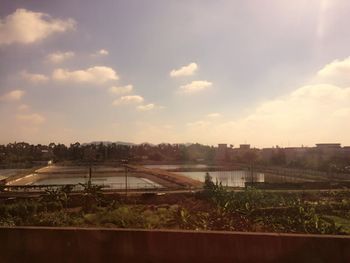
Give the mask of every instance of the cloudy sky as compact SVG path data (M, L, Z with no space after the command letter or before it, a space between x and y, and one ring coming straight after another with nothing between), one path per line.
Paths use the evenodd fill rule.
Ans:
M349 23L350 2L346 0L260 0L238 1L182 0L118 1L114 0L92 1L83 0L31 1L3 0L0 5L0 143L19 141L38 143L60 142L65 143L101 140L161 143L197 142L206 144L227 143L236 145L246 142L258 147L312 145L318 142L338 142L350 146L350 44Z

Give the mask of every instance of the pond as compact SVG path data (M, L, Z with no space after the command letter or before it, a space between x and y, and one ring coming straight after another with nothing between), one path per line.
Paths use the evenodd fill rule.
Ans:
M214 183L217 181L222 183L223 186L238 187L245 187L245 182L264 182L265 178L264 174L262 173L252 173L248 171L240 171L236 170L234 171L213 171L209 172L210 176L211 176ZM199 181L204 182L205 178L206 172L181 172L177 173Z
M42 179L33 183L32 185L62 185L71 184L88 183L88 176L75 176L73 177L62 177L50 178ZM125 189L125 177L119 176L100 176L98 177L92 178L92 183L98 185L102 185L104 189ZM148 179L144 178L128 176L127 185L129 189L143 189L158 188L162 188L162 186Z
M281 175L267 173L267 174L256 172L251 173L250 171L244 170L233 170L231 171L209 171L210 176L211 176L214 183L217 181L222 183L223 186L238 187L245 187L245 182L254 182L281 183L297 183L315 181L313 180L298 177L294 177ZM191 178L199 181L204 182L205 178L206 172L200 172L178 172L177 173Z

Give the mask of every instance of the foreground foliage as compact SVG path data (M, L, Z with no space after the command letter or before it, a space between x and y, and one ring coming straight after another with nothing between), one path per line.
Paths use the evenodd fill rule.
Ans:
M0 204L0 225L7 226L26 226L30 225L45 226L64 226L134 228L157 229L155 228L202 230L255 231L300 233L335 234L350 234L350 191L304 192L271 192L249 189L239 192L233 192L228 190L220 184L212 182L208 174L203 192L190 195L178 195L175 200L173 195L166 195L162 197L154 196L152 200L147 197L129 198L127 203L121 199L106 199L100 190L91 186L84 186L84 193L73 202L69 190L64 188L47 191L40 199L28 199Z

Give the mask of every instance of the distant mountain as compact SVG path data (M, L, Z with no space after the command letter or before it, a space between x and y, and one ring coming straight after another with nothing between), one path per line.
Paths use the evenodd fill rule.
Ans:
M124 145L128 146L141 145L146 145L155 146L158 144L147 143L149 142L144 142L137 144L129 142L115 141L117 142L105 141L92 141L94 142L85 143L81 144L84 146L89 145L98 145L102 143L102 144L106 146L115 143L117 145ZM176 144L188 146L192 145L194 143L173 143L173 145ZM167 144L166 142L165 144Z
M83 146L88 145L98 145L102 143L105 147L106 146L110 145L114 143L117 145L125 145L129 146L136 145L136 144L128 142L116 141L117 142L105 141L95 141L88 143L84 143L82 144Z
M143 145L156 146L156 144L154 144L146 142L143 142L137 145Z
M184 142L178 143L171 143L163 142L159 144L163 144L178 145L182 145L186 146L186 147L191 145L195 143L182 143Z
M129 142L126 142L118 141L113 143L116 143L114 144L121 145L129 145L127 146L137 145L137 144Z

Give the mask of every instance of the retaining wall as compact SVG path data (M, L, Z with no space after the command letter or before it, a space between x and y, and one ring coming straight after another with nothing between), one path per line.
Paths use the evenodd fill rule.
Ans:
M0 228L0 262L132 262L256 262L350 262L350 237L342 236L299 235L285 234L221 232L176 231L101 229L52 228L41 228L37 227L17 228Z

